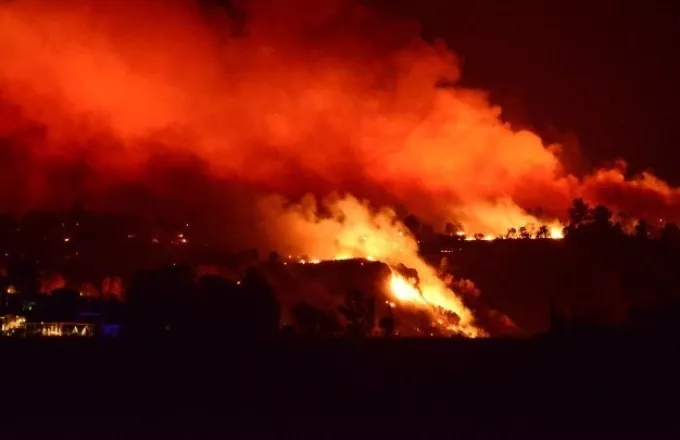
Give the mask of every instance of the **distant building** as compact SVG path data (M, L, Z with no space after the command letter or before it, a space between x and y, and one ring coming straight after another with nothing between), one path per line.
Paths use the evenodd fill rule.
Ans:
M5 315L0 317L1 329L2 336L31 336L60 337L64 336L85 337L91 337L97 335L97 325L90 322L43 322L27 322L26 317L17 315ZM113 332L109 328L108 333Z
M0 317L1 327L1 332L3 336L12 336L18 334L23 333L26 327L26 318L22 316L12 315L5 315Z
M31 322L26 324L26 336L33 336L56 337L65 337L69 336L76 337L90 337L95 336L95 325L90 323L76 322Z

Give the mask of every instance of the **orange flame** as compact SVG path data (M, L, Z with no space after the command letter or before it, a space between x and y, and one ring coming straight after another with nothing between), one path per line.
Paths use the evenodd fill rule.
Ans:
M511 128L483 91L466 89L457 84L461 72L457 58L442 42L425 42L412 21L387 18L354 1L256 0L247 3L249 20L240 22L217 12L207 16L195 1L142 0L135 2L14 0L0 3L0 135L11 150L0 164L0 186L14 191L0 191L0 207L23 209L46 205L66 205L78 197L105 209L109 204L135 210L157 205L138 201L138 194L149 192L183 213L205 208L208 190L191 182L191 176L209 176L217 188L236 181L295 199L311 191L318 197L339 190L388 206L401 206L437 227L455 218L466 230L491 240L525 224L548 224L551 238L562 238L559 222L572 199L579 196L637 216L645 214L674 221L680 220L680 191L649 174L627 180L623 163L582 177L572 176L560 161L559 146L546 145L536 133ZM261 223L253 222L249 203L227 203L219 196L219 204L235 207L219 221L230 219L238 210L248 210L238 232L259 223L258 246L323 259L360 257L381 260L394 268L400 262L418 271L423 301L458 314L463 332L475 334L474 316L418 255L418 245L389 208L374 212L353 196L327 201L322 212L311 197L290 208L282 199L264 200L258 206ZM117 198L119 186L125 187L139 181L145 191L131 191ZM402 281L394 280L399 297L410 298ZM545 209L541 220L527 211L536 206ZM189 177L173 173L190 169Z
M359 258L384 262L393 269L388 288L400 303L419 307L432 313L434 321L437 307L456 314L461 320L456 325L448 324L449 331L470 336L483 336L483 331L475 326L473 314L437 274L435 269L428 265L418 254L418 244L406 227L397 220L394 212L386 208L374 212L367 202L362 202L351 196L324 201L325 215L312 197L305 198L301 204L289 205L278 197L263 201L260 214L266 227L262 232L271 238L273 246L292 255L313 255L314 261ZM419 279L418 288L394 269L399 263L415 270Z

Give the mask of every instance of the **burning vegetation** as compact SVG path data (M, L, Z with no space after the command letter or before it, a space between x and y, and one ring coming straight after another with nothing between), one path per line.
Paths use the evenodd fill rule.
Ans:
M422 226L408 223L416 218L456 239L563 239L567 208L577 198L627 213L630 223L680 221L680 192L649 173L627 179L625 163L575 176L562 161L560 145L546 145L536 133L511 128L484 92L459 87L460 64L456 55L440 41L423 41L416 23L392 17L350 0L325 2L264 0L243 1L239 15L212 9L208 13L200 2L145 0L132 5L110 2L14 0L0 4L0 186L14 190L0 192L0 208L19 214L34 208L63 208L78 200L97 210L181 219L184 226L165 236L130 231L122 221L111 228L133 245L143 238L162 249L167 243L179 249L209 246L204 230L233 246L306 256L299 264L348 259L383 262L389 271L384 302L391 309L410 309L426 315L440 332L476 337L487 334L455 285L422 258L420 249L428 234ZM70 248L69 259L83 261L76 247L77 224L67 231L62 225L57 241ZM45 293L65 285L59 274L45 274L40 289ZM101 286L106 295L122 296L122 282L110 277ZM79 290L88 296L99 295L91 284ZM355 306L344 304L345 316Z
M577 199L573 204L563 240L523 236L519 239L467 240L458 235L441 234L426 238L402 224L390 210L377 211L356 199L344 198L319 206L284 206L289 215L280 215L274 208L271 227L306 234L306 242L292 235L283 257L273 251L266 260L256 251L233 253L190 240L181 246L175 242L178 224L152 228L126 220L124 229L104 215L92 213L33 213L20 220L4 221L0 233L0 280L2 307L10 323L18 317L27 319L24 328L7 327L7 334L42 334L36 323L77 323L73 313L82 312L115 316L127 323L185 334L193 328L217 334L241 334L264 316L267 328L278 329L281 325L305 336L464 336L471 337L533 334L545 328L546 297L555 297L570 314L617 325L626 321L626 315L640 306L649 308L675 297L673 286L680 285L669 270L680 247L680 229L668 222L662 228L639 221L632 236L604 206L590 207ZM61 239L68 218L78 216L68 244ZM77 325L79 335L87 321Z

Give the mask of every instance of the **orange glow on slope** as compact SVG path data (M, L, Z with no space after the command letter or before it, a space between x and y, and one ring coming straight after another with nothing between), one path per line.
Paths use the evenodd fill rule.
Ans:
M267 227L261 232L271 239L272 246L291 255L309 255L314 257L311 261L338 260L357 258L383 262L392 268L392 273L388 289L401 304L418 307L428 312L436 322L438 308L454 313L460 319L454 324L445 322L445 328L450 332L473 337L481 336L485 333L475 325L473 312L466 307L456 293L449 289L445 282L438 276L436 270L427 264L418 254L418 244L406 227L397 220L394 212L386 208L376 211L366 202L362 202L350 196L324 200L320 207L314 198L306 197L301 204L291 205L276 196L260 203L260 216ZM417 272L419 289L395 269L400 263Z
M433 325L437 325L442 332L461 335L473 338L487 336L485 332L468 321L461 323L457 321L453 322L451 318L438 313L437 308L453 313L457 316L471 316L471 312L460 304L456 304L454 308L448 309L452 303L433 303L428 300L416 284L416 280L408 278L390 267L391 273L388 281L387 290L396 302L388 302L392 308L398 304L404 307L413 307L425 311L430 315ZM428 285L419 287L427 290L434 301L447 296L456 295L446 287L438 285ZM323 260L297 260L301 264L319 264ZM432 289L444 289L433 296ZM335 258L329 261L345 260L349 258Z
M473 338L486 336L485 332L481 329L469 322L452 322L450 318L437 313L437 307L440 307L448 312L452 312L459 317L461 312L466 313L471 313L465 309L460 307L462 304L457 305L454 309L447 308L448 304L441 304L431 303L426 299L425 294L418 290L418 287L409 280L392 269L389 284L389 290L398 302L404 305L417 307L427 311L431 314L433 324L437 324L441 330L454 334L458 334ZM453 295L453 293L445 287L446 291L438 291L436 295L429 295L432 299L442 298L448 295ZM441 289L441 286L429 285L425 285L420 288L431 293L431 289Z
M241 201L239 185L217 204L230 207L221 222L241 214L247 219L225 235L245 235L241 229L259 229L249 245L323 259L360 257L384 262L394 268L401 263L416 270L424 302L456 313L464 330L474 334L474 315L418 255L418 245L390 208L375 212L360 200L368 199L377 206L400 206L441 231L445 222L456 220L468 231L490 240L525 225L548 225L551 238L562 238L560 224L572 199L578 197L638 216L680 220L680 191L648 173L628 180L623 163L582 176L571 175L560 160L559 145L547 145L534 132L512 129L484 92L458 86L461 71L457 56L441 42L423 41L416 22L384 16L352 0L254 0L247 3L248 21L242 23L216 11L206 15L195 0L141 0L136 2L12 0L0 3L0 133L4 155L0 165L0 187L14 190L0 192L0 209L22 210L47 206L69 207L77 199L104 209L114 206L132 211L157 205L138 201L137 196L148 192L182 214L200 210L211 217L208 190L192 181L206 179L219 188L239 184L255 186L257 196ZM336 191L354 196L330 197L319 207L316 201ZM542 219L528 213L529 208L543 207ZM290 207L285 200L298 200L309 192L313 195ZM397 279L398 296L409 297ZM117 198L120 187L133 189ZM262 200L261 193L282 195Z
M389 284L390 290L397 300L403 302L424 303L423 299L415 286L404 277L392 271Z

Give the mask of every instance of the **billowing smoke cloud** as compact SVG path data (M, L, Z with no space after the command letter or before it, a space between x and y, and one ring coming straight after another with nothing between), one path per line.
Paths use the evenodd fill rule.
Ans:
M1 209L64 206L78 198L95 207L192 213L210 211L211 217L233 217L262 193L273 193L296 199L310 192L322 197L334 191L351 193L380 205L402 206L436 225L457 218L470 232L500 232L530 221L526 208L542 207L547 216L563 216L571 199L581 195L593 202L605 202L630 214L679 219L679 191L649 175L626 181L621 167L598 171L578 179L561 166L559 146L549 146L530 131L515 131L500 119L500 109L489 102L484 92L455 86L461 74L456 56L442 42L430 43L420 39L418 23L386 17L352 1L257 0L243 4L239 21L218 8L206 9L197 2L149 0L135 2L9 0L0 5L0 182L5 190L0 195ZM234 220L234 228L253 223L249 213Z

